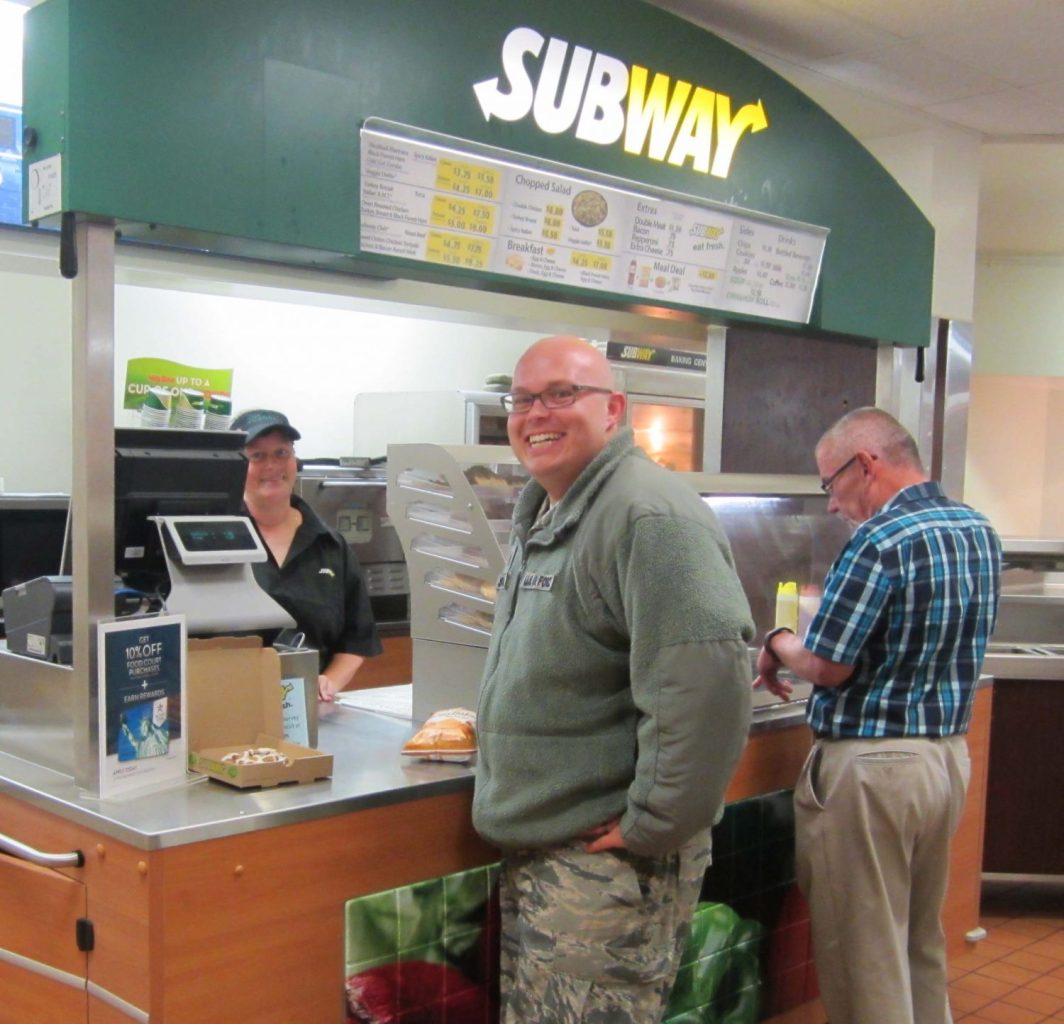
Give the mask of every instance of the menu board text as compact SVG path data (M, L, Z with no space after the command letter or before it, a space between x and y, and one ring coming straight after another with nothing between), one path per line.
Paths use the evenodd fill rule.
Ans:
M641 302L659 302L741 313L798 323L808 323L828 229L672 194L652 195L624 182L584 180L567 168L523 167L499 156L456 152L441 145L367 126L361 132L361 249L366 252L623 295Z

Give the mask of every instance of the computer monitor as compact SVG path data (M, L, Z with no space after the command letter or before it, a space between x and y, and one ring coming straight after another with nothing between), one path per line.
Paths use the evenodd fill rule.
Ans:
M117 428L115 434L115 571L127 586L150 593L161 592L168 579L156 524L148 517L159 515L240 515L247 465L242 450L247 436L241 432L131 428Z
M61 558L68 503L67 495L42 495L20 494L0 496L0 591L38 576L57 574L60 570Z

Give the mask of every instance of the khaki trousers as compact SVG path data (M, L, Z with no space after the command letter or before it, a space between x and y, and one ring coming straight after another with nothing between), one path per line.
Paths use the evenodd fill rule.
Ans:
M948 1003L945 944L940 915L946 889L950 840L963 809L970 772L967 744L963 735L937 739L818 740L814 745L795 788L797 880L810 905L814 955L823 1003L831 1024L952 1024Z

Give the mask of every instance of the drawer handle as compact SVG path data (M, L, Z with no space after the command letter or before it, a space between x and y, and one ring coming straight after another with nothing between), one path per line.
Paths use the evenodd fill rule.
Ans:
M43 852L0 833L0 851L20 859L26 860L38 865L49 867L83 867L85 862L83 851L75 850L69 853L52 854Z

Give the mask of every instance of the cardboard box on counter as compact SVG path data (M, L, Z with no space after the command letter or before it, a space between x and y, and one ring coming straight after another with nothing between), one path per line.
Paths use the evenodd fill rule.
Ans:
M333 755L283 740L280 661L277 652L254 637L224 637L189 640L186 672L189 732L189 768L238 788L267 787L290 782L309 782L332 775ZM238 765L222 761L224 755L253 747L270 747L285 755L293 763Z

